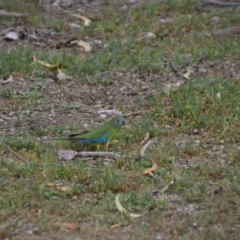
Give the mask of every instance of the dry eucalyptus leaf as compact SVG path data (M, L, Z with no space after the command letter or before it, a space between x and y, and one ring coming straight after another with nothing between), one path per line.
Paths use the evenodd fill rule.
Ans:
M72 190L73 189L69 186L61 186L56 188L59 190L60 190L64 192L68 192Z
M135 218L143 216L141 215L143 214L128 213L126 209L122 207L121 202L120 204L119 198L120 194L117 194L115 198L115 203L118 210L119 211L122 213L125 213L129 215L130 217Z
M91 22L92 21L84 16L77 14L70 14L70 15L79 19L83 21L84 21L84 25L87 26L89 26Z
M153 163L151 168L146 169L143 171L143 175L149 174L151 172L155 170L156 170L157 166L156 162L152 161L152 163Z
M33 60L37 63L45 67L52 69L61 69L61 64L57 64L53 65L43 61L39 60L36 59L34 55L33 56Z
M189 79L191 73L193 73L193 71L192 70L188 70L184 75L185 78L188 79Z
M180 82L165 84L163 84L163 89L165 93L170 93L170 91L176 91L181 85L185 83L185 81L178 81Z
M166 192L176 181L175 179L172 179L168 185L164 187L160 190L160 194L161 192L162 194Z
M86 42L80 40L80 41L77 42L77 46L78 45L84 48L86 52L90 52L92 49L92 47L90 46L91 45Z

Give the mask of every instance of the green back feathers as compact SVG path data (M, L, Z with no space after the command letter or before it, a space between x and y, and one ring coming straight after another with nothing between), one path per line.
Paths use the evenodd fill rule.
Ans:
M68 140L76 142L79 142L87 144L103 144L111 141L116 138L121 128L124 124L124 119L121 115L120 117L116 117L105 123L104 124L93 129L88 132L86 132L78 134L72 134L65 138L61 138L54 140L57 141L64 141Z

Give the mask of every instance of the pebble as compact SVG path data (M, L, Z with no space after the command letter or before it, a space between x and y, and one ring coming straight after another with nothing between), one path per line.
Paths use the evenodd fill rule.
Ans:
M154 33L150 32L148 32L147 35L148 38L156 38L156 35Z
M199 140L195 140L195 143L198 147L201 143L201 141Z
M198 134L199 132L199 130L198 129L194 129L193 132L193 134Z

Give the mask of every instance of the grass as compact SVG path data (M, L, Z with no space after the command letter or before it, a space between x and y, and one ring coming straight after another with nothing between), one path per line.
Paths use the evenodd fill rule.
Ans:
M18 87L18 81L7 85L1 85L0 95L4 111L6 106L11 109L0 123L2 137L0 148L0 234L1 238L16 239L73 239L80 236L85 239L151 239L239 239L239 197L240 193L239 132L240 104L239 100L240 86L238 80L210 64L207 74L192 77L174 91L166 92L160 80L173 71L169 63L173 63L180 69L188 62L193 66L198 66L200 58L204 55L204 64L216 61L223 67L225 59L234 63L239 54L239 38L233 35L216 38L210 34L204 35L199 33L239 25L239 18L233 8L223 9L214 8L208 13L194 10L196 5L190 1L170 1L163 3L156 1L142 1L130 11L122 11L117 1L112 1L101 8L98 16L90 27L84 27L83 31L74 33L77 38L100 38L103 42L103 47L88 54L80 54L75 48L63 49L38 49L25 45L11 43L11 48L0 49L0 77L6 77L10 74L16 79L27 79L25 87ZM74 98L68 103L64 102L71 92L67 87L68 82L50 82L51 92L45 85L46 79L55 77L56 73L38 65L32 59L33 54L40 60L53 64L62 63L62 70L76 79L80 87L90 85L92 89L107 88L114 88L115 74L134 72L144 76L151 75L157 76L151 85L155 90L155 94L135 96L131 108L133 110L142 104L147 106L148 111L128 122L119 135L119 142L109 148L113 151L120 151L123 157L119 160L110 162L99 159L95 161L84 161L77 159L71 162L59 162L56 156L57 149L61 148L80 149L71 143L53 144L43 140L44 135L53 137L84 129L76 123L61 122L59 117L70 112L81 112L85 102ZM140 144L147 131L157 142L151 145L141 161L137 161L140 149ZM37 16L28 23L46 28L55 25L63 35L66 30L62 20L54 17L54 21L42 24ZM59 120L57 127L49 115L51 109L37 104L55 100L56 94L62 101L55 109L58 115L54 119ZM119 212L115 205L115 196L119 193L122 206L130 212L144 214L141 218L133 219ZM138 173L152 165L153 159L159 167L154 171L154 176L139 176ZM78 229L68 229L53 225L53 223L79 223ZM29 161L25 164L9 152L8 146ZM153 32L157 38L137 40L147 32ZM164 13L174 20L165 24L159 24L159 18L164 18ZM217 25L211 24L211 19L216 16L220 17L222 21ZM175 181L163 195L161 191L173 178ZM118 105L124 113L130 109L119 101ZM23 3L20 8L11 6L11 11L26 9ZM4 18L6 22L15 23L15 19ZM8 119L11 110L16 117ZM14 123L11 127L6 128L10 120ZM39 121L47 117L48 121ZM22 132L23 122L26 128ZM129 81L121 78L120 81Z

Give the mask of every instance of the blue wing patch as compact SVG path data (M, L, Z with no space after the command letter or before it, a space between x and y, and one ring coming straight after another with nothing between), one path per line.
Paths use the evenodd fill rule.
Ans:
M67 138L70 140L79 142L87 144L102 143L106 143L107 141L108 134L107 133L101 136L101 137L96 139L82 138Z

